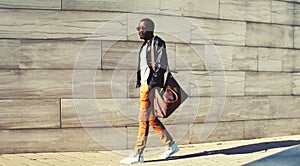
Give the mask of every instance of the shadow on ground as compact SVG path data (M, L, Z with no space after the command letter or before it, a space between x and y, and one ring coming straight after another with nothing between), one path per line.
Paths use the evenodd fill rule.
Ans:
M248 163L243 166L299 166L300 164L300 146L296 146L292 148L290 148L288 149L278 153L265 157L249 163Z
M266 151L270 149L278 148L287 147L298 145L300 144L300 140L289 140L285 141L268 142L253 144L240 146L232 148L217 150L209 151L205 151L197 153L188 154L186 155L176 156L168 158L168 160L177 160L205 156L219 154L231 155L240 154L244 154L257 152L262 151ZM144 162L151 162L164 161L166 160L151 160L147 161Z

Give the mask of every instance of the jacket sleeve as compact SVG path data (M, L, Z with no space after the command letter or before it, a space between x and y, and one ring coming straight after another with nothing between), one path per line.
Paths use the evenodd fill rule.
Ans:
M164 73L166 72L168 65L167 55L166 50L166 46L164 41L160 40L155 45L154 53L155 51L155 71L152 71L152 76L150 80L149 85L152 87L150 88L157 87L163 87L164 81Z

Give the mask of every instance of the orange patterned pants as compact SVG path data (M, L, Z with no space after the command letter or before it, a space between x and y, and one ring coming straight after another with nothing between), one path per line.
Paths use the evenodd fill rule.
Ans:
M149 131L149 125L151 125L162 141L165 145L170 146L173 144L173 139L167 130L161 122L154 114L153 108L149 99L149 87L146 83L140 87L140 105L139 124L138 139L136 144L135 151L136 154L142 154L144 149L145 149L148 135Z

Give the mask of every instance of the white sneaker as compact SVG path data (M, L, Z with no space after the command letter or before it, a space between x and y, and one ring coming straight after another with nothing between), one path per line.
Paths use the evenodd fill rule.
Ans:
M169 147L167 149L167 151L166 151L158 158L162 159L166 159L172 155L179 151L179 148L176 143L174 143Z
M123 164L129 164L127 165L132 164L142 163L144 162L144 158L142 154L136 154L132 155L121 160L120 163Z

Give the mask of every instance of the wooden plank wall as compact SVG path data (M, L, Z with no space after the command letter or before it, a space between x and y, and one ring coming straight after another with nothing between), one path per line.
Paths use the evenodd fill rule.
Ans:
M144 17L152 17L156 23L158 35L164 38L167 43L170 68L178 72L174 74L190 97L175 115L163 120L177 141L182 144L255 138L285 135L300 134L300 19L300 0L243 0L239 1L231 0L164 1L96 0L0 0L0 137L0 153L79 151L133 148L136 139L138 110L138 91L135 87L135 71L137 67L137 56L141 43L134 29L140 19ZM220 116L215 112L211 112L213 90L211 74L220 70L208 65L203 58L212 56L212 45L213 43L225 73L220 83L225 85L226 97L216 95L214 99L224 99L224 107ZM217 125L205 133L200 132L209 123ZM153 141L148 146L161 145L160 141L153 134ZM216 119L206 119L211 113L215 113ZM209 136L204 140L203 135ZM192 24L181 24L188 22Z

